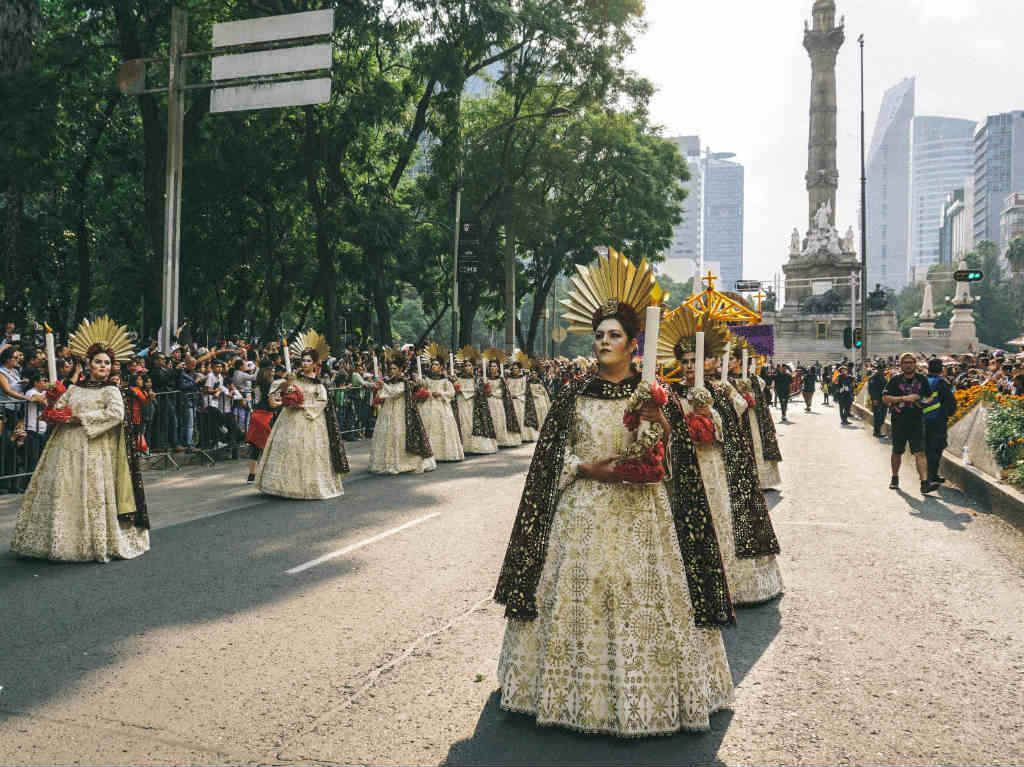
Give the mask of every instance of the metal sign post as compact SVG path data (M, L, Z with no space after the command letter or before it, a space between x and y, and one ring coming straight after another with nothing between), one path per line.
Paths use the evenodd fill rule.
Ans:
M168 111L164 244L162 296L162 325L159 332L158 344L165 353L169 353L173 334L178 325L179 315L180 243L180 222L183 155L184 102L185 71L181 57L187 45L187 13L179 8L172 8L169 56Z

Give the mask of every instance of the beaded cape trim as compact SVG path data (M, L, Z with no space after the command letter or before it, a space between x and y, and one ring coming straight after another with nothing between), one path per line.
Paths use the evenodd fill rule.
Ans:
M477 437L481 437L489 439L497 439L496 428L487 401L487 396L485 388L487 382L482 378L477 378L474 383L473 414L473 419L471 435Z
M761 437L764 460L778 462L782 461L781 451L778 444L776 428L769 410L762 381L756 376L751 377L755 400L755 411Z
M540 428L539 420L537 412L536 405L529 381L527 381L525 387L525 391L524 426L535 429L535 430Z
M733 520L736 554L738 558L755 558L780 552L779 544L770 519L763 493L760 488L750 433L749 423L745 419L746 435L742 429L730 396L724 387L705 381L705 386L712 392L715 409L723 420L723 456L725 463Z
M537 616L536 591L545 562L551 527L559 496L558 485L570 436L574 431L577 396L588 396L603 399L627 399L637 387L639 375L618 383L608 382L591 374L570 380L555 397L538 439L494 596L495 601L504 605L506 619L534 620ZM696 463L691 442L688 458L685 441L679 438L681 458L673 460L681 466L684 475L675 491L670 489L669 497L695 612L695 624L701 626L720 625L734 620L725 580L725 575L705 495L703 504L683 501L691 491Z
M406 382L404 387L405 407L405 420L406 432L405 439L407 452L422 458L431 458L433 454L428 435L417 407L412 398L412 383Z

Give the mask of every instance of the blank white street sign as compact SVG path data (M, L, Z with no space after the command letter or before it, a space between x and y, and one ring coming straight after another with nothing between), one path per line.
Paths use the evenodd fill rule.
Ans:
M218 80L271 75L331 68L332 62L332 45L328 43L247 53L215 56L212 61L212 80Z
M215 113L324 103L330 100L331 90L331 77L313 79L232 87L214 90L211 94L211 112Z
M334 9L279 15L257 19L214 24L213 29L213 47L219 47L325 35L332 33L334 24Z

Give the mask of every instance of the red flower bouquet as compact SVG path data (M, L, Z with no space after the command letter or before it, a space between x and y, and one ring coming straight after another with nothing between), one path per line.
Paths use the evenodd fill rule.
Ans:
M304 396L301 390L296 387L291 387L281 397L282 404L289 407L301 407L304 403Z
M742 395L747 404L749 408L754 408L756 403L754 398L752 394L747 393L743 393Z
M686 415L687 425L691 439L694 443L703 444L710 443L714 438L714 424L708 417L694 413L690 413Z
M413 399L417 402L422 402L430 398L430 392L425 388L417 388L413 393Z
M372 398L372 407L378 407L382 406L384 402L383 398L377 397Z
M662 482L665 475L663 464L664 458L664 429L660 423L642 422L640 412L643 408L652 403L660 408L667 403L667 394L663 388L655 382L640 384L627 402L626 410L623 416L623 424L630 431L636 433L636 440L628 447L615 466L614 474L621 481L642 484Z
M66 391L66 387L62 381L57 381L45 391L45 397L49 407L53 407L59 399Z
M486 395L489 396L492 394L492 388L490 383L485 383L484 390Z
M55 425L58 424L67 424L73 416L71 408L67 407L59 409L49 407L44 409L40 416L46 423Z

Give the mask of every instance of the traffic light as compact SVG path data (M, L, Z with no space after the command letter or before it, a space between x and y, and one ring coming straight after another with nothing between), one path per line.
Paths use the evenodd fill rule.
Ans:
M853 333L851 327L848 326L844 328L843 340L844 348L851 349L853 345Z
M854 334L853 343L854 347L859 349L863 347L863 328L857 328L854 330Z
M978 269L970 269L966 270L958 270L954 272L954 280L958 282L973 282L981 280L983 277L983 272Z

